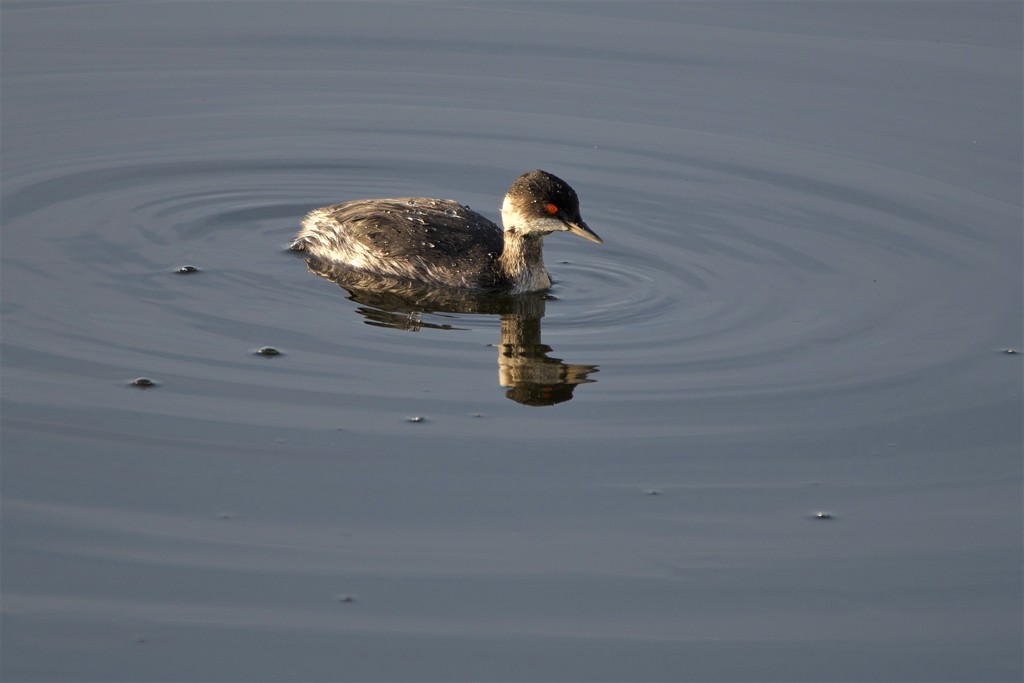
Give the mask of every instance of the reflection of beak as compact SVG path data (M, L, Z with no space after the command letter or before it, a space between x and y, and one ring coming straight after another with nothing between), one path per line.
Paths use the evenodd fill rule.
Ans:
M568 231L586 239L598 243L603 243L603 240L595 233L581 220L577 222L567 221L563 221Z

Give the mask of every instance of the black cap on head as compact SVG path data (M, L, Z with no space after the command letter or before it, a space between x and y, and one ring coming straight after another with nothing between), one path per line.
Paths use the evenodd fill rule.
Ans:
M588 227L580 215L578 195L570 185L553 174L537 169L523 174L514 181L508 192L522 211L532 213L539 217L553 217L559 219L564 225L566 230L591 241L602 243L601 238Z

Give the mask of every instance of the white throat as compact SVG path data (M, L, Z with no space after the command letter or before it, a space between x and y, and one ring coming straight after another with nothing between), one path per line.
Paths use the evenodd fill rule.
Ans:
M501 209L503 227L506 231L511 227L517 226L520 221L520 217L513 204L509 195L506 194Z

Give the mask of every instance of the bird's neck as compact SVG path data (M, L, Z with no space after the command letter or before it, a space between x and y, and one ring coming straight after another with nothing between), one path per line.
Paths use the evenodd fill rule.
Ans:
M512 293L519 293L547 289L551 284L550 278L544 265L542 252L543 236L538 234L525 235L513 227L504 230L504 248L499 261L502 273L513 282Z

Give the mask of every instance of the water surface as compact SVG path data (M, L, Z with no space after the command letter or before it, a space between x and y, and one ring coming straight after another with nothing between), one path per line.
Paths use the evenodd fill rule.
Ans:
M1019 3L788 3L14 2L3 3L3 529L3 675L6 680L1016 680L1021 679L1021 365L1021 261L1021 8ZM347 291L285 249L306 210L338 201L373 196L450 196L497 220L502 194L517 174L539 166L570 181L604 246L557 234L545 242L552 292L516 302L405 302Z

